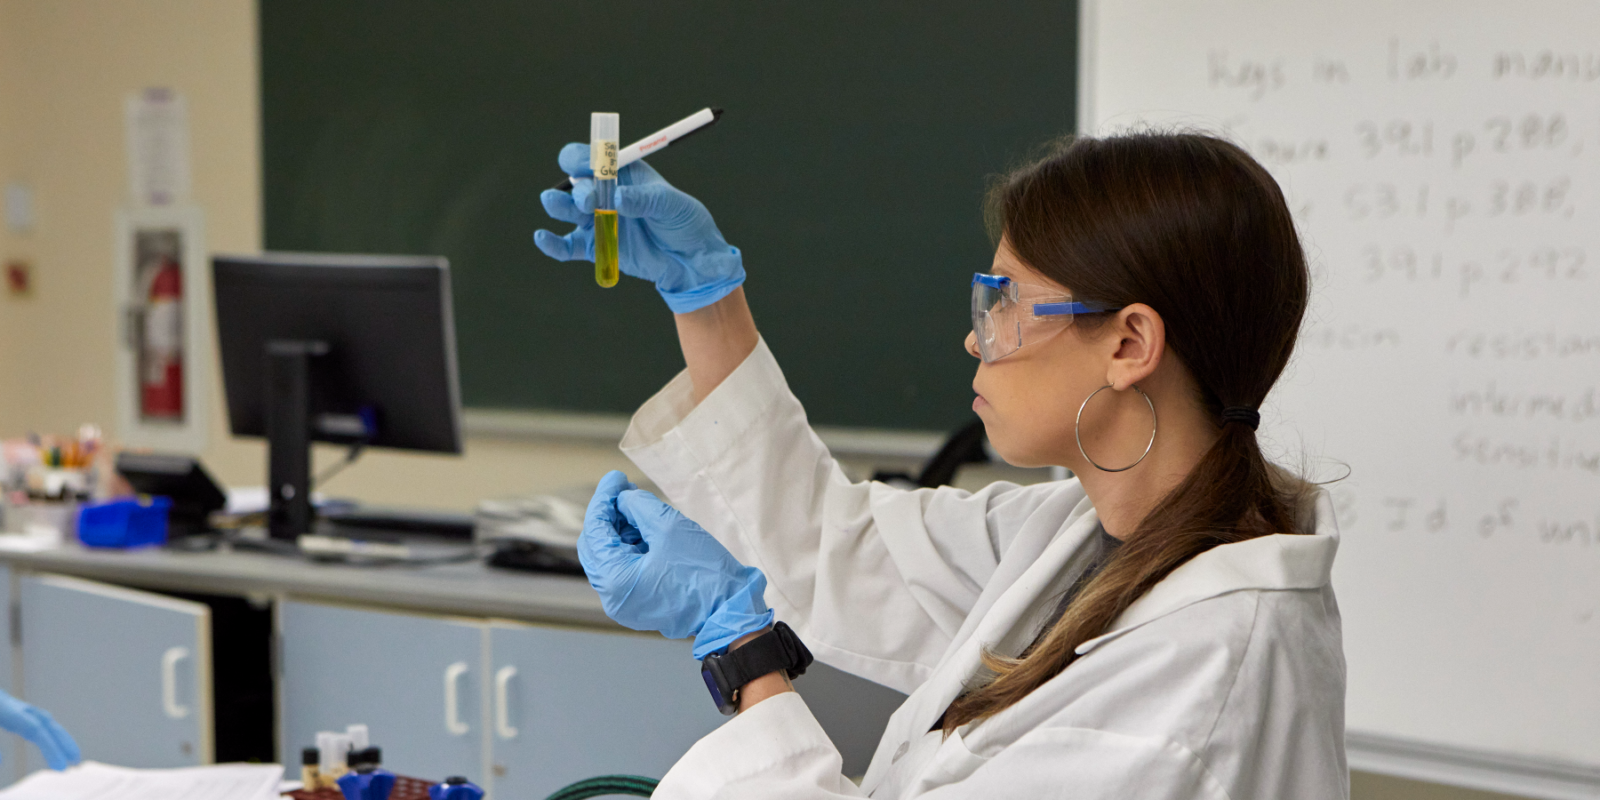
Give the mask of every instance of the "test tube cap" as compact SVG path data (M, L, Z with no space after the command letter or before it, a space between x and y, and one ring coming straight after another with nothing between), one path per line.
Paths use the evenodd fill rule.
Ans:
M381 747L373 746L368 747L352 750L349 759L350 765L380 765L382 761Z
M302 761L302 765L315 765L319 764L320 758L320 750L314 747L303 748L301 756Z
M592 112L591 117L591 133L590 138L591 142L601 140L617 141L619 137L620 125L620 117L619 113L601 112Z
M325 735L319 732L318 739L320 754L320 765L322 769L329 770L347 765L347 760L350 749L350 738L347 734L339 733L329 733Z

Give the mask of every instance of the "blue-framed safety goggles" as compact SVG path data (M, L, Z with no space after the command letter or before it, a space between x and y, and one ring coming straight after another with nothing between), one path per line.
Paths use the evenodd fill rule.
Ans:
M1074 315L1113 310L1103 306L1076 301L1070 296L1050 287L1021 283L1005 276L975 273L972 284L972 323L980 356L984 362L993 362L1011 354L1025 345L1048 339L1066 327Z

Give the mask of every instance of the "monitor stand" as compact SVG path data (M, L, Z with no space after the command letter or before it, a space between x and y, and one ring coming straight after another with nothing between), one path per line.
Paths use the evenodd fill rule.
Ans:
M266 430L268 445L268 479L269 495L268 528L271 538L292 540L312 530L310 385L311 377L311 359L327 355L330 348L326 342L275 340L267 342L266 406Z

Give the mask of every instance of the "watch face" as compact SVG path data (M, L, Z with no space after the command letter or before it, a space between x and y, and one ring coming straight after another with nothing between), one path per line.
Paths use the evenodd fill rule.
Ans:
M720 713L727 715L733 714L737 709L737 705L724 698L712 669L708 667L702 667L702 677Z
M722 696L721 692L712 673L708 668L702 671L702 677L716 704L719 708L727 704Z

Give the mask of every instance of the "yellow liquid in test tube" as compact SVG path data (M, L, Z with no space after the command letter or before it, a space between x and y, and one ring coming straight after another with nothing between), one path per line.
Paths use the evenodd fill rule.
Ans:
M597 210L594 215L595 249L595 278L600 287L611 288L619 282L618 219L616 210Z
M594 180L594 233L595 277L599 286L606 288L614 287L619 281L619 259L618 220L616 208L616 190L619 166L618 141L620 123L618 114L601 112L591 114L590 164Z

